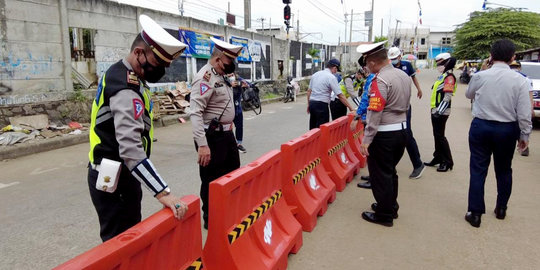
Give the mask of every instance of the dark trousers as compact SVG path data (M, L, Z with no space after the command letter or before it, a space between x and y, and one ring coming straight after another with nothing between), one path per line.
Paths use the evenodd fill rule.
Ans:
M141 208L142 192L140 182L131 175L127 167L122 166L121 174L118 181L118 186L114 193L110 193L102 191L96 189L96 183L98 175L98 171L88 168L88 177L87 177L91 199L98 215L100 226L100 236L103 242L104 242L116 236L130 228L141 221Z
M377 214L391 218L393 213L393 207L397 208L398 186L398 177L396 167L404 153L407 140L407 134L405 130L399 130L401 131L379 132L378 131L368 149L369 154L367 161L373 195L377 203Z
M236 140L239 142L243 140L243 115L242 108L240 107L235 107L235 116L233 121L234 123L235 128L235 132Z
M329 112L328 103L323 102L319 101L309 101L309 108L310 116L309 129L319 128L322 124L329 122Z
M432 113L431 118L432 126L435 145L435 150L433 154L434 160L438 163L446 163L449 167L453 167L453 159L451 153L450 147L447 139L445 136L445 128L449 115L442 115L435 117Z
M347 108L337 97L335 100L330 102L330 109L332 120L334 120L346 115L347 113Z
M412 129L411 122L412 107L410 106L407 112L407 130L406 128L407 134L407 140L406 149L414 169L418 168L422 166L422 162L417 144L417 143L413 135Z
M512 185L512 170L511 165L518 138L519 140L520 130L517 122L504 123L500 122L483 120L476 118L472 121L469 133L470 167L470 182L468 200L468 211L481 214L485 213L484 192L484 186L492 154L493 154L494 165L497 183L497 198L496 207L502 208L506 209L511 193Z
M208 216L209 184L214 180L240 167L240 159L236 141L232 131L220 132L219 131L206 135L207 142L211 152L211 159L207 167L199 166L199 170L201 181L200 195L202 200L202 204L203 218L205 222L208 222ZM195 142L196 149L199 150L197 145Z

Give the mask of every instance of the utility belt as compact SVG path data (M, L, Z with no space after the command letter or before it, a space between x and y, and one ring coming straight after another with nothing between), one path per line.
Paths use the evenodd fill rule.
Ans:
M220 132L232 131L233 127L233 123L222 123L218 122L213 119L209 124L205 124L204 127L204 128L207 133L210 132L217 132L222 131Z
M402 122L400 123L384 125L380 125L378 128L378 131L381 132L396 131L403 130L407 128L407 124L406 122Z

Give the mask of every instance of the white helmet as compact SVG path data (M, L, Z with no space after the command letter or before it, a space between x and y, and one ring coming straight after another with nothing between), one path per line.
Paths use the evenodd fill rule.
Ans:
M450 53L442 53L438 54L435 58L435 59L437 62L446 60L450 58L451 57Z
M392 60L395 59L401 55L401 52L399 48L397 47L393 47L388 50L388 58Z

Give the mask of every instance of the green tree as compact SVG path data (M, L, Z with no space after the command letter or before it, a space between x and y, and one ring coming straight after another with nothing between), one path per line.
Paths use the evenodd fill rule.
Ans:
M501 8L490 10L486 12L478 11L471 13L468 21L461 25L456 30L456 35L454 51L454 56L459 59L474 59L487 58L492 44L497 40L505 38L514 42L518 51L534 47L540 46L540 14L529 12L524 12Z
M374 43L382 42L383 41L388 40L388 38L384 36L376 36L374 39Z

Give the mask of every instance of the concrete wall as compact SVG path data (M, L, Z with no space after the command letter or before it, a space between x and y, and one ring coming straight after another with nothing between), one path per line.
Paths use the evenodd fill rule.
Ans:
M6 95L0 95L0 106L65 99L72 92L71 67L80 68L77 62L71 63L69 39L69 27L92 29L96 30L94 42L95 65L89 65L89 73L94 72L100 77L112 64L128 55L132 41L141 30L137 19L140 14L148 15L173 33L180 27L186 27L201 31L224 36L228 39L233 36L251 39L261 42L264 56L261 62L251 64L251 79L279 79L278 60L282 60L284 68L283 72L284 76L291 73L289 63L290 53L288 41L268 36L172 14L140 8L105 0L0 0L0 83L14 90ZM181 74L168 74L167 78L189 80L198 68L207 62L203 59L188 59L184 58L176 69L171 69L171 72L185 72ZM304 44L307 48L313 45Z
M62 97L65 90L63 63L64 59L62 49L59 4L57 0L0 0L0 82L14 90L10 96L0 96L0 105L24 102L37 102L43 100L57 99Z

